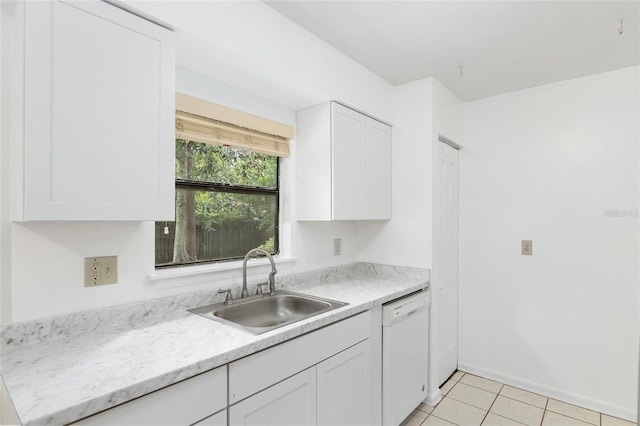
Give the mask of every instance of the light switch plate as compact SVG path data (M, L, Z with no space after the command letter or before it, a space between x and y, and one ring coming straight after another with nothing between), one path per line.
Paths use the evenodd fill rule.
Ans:
M532 255L532 240L522 240L521 243L521 254L524 255Z
M102 285L117 283L117 256L104 256L100 257L91 257L85 258L84 269L84 273L85 277L84 282L84 287L92 287Z

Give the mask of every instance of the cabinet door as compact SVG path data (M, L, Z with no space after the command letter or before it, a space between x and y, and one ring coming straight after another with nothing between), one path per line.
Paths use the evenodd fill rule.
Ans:
M370 352L369 339L368 339L328 359L317 365L317 410L318 425L371 425L372 413L370 359Z
M362 196L363 163L362 150L365 134L365 115L340 105L332 102L332 220L360 220L362 205Z
M227 426L227 408L221 411L198 422L190 426Z
M24 171L24 220L137 220L172 219L174 215L174 127L175 83L174 34L168 30L104 2L98 1L57 1L25 2L25 82Z
M391 219L391 129L388 125L367 117L366 122L366 135L363 148L363 176L365 177L362 181L362 212L361 219L370 220Z
M284 426L316 425L316 367L311 367L248 398L234 405L229 408L229 425Z

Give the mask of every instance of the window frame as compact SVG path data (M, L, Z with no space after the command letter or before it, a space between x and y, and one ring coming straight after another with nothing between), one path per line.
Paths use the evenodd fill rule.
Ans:
M237 185L224 183L203 181L188 179L175 178L175 189L204 191L218 193L231 193L253 195L266 194L275 195L274 251L273 256L280 255L280 156L274 156L276 161L276 188L270 188L246 185ZM244 255L243 256L204 260L182 263L176 263L160 265L155 264L155 270L162 270L181 267L237 261L243 259ZM234 147L229 147L235 149L241 149Z

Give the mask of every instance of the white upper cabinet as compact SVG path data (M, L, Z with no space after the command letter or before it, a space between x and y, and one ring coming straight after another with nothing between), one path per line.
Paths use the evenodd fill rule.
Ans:
M175 52L174 34L168 30L107 3L96 1L34 1L25 3L24 54L24 135L23 204L16 220L172 220L174 216Z
M356 220L361 218L362 206L364 199L363 187L364 175L364 165L363 156L364 152L366 117L359 113L344 107L338 104L332 103L331 118L331 150L332 156L331 161L332 183L332 220Z
M366 123L363 157L362 189L363 193L361 219L373 220L378 219L391 219L391 129L388 125L367 117Z
M298 111L297 117L296 157L297 167L297 219L325 221L330 220L383 220L391 218L391 130L390 126L335 102Z

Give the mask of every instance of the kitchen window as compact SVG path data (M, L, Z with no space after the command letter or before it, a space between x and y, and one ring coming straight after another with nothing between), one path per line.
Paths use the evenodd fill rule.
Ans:
M259 247L274 255L279 252L279 158L289 156L288 139L292 137L293 129L284 125L184 95L178 94L176 98L176 139L175 143L176 213L174 222L155 222L155 263L158 268L240 259L252 248Z

